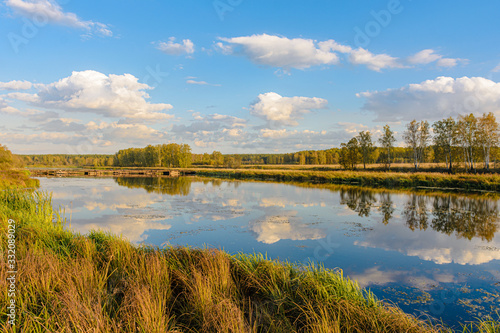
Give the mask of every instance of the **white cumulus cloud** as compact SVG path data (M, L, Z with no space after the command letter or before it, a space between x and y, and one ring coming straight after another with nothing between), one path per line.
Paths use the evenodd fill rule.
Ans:
M64 133L47 132L27 134L23 133L12 133L0 133L0 139L4 142L10 142L18 144L23 143L33 144L36 143L44 143L63 142L67 143L74 142L75 136Z
M385 68L401 68L405 67L400 62L398 58L393 57L386 54L380 54L376 55L362 48L359 48L350 52L349 60L352 64L359 65L366 65L370 69L378 72Z
M290 68L303 69L323 65L339 65L343 61L355 65L362 65L371 70L379 72L384 69L391 68L408 68L414 65L422 65L434 62L440 67L453 67L460 63L466 63L468 59L452 58L445 58L431 49L425 49L405 59L401 59L384 53L380 54L375 54L363 48L353 48L348 45L341 44L332 39L323 41L317 41L312 39L296 38L289 38L275 35L262 34L258 35L244 36L229 38L219 38L220 42L214 43L214 48L224 54L241 54L256 64L280 68L287 72Z
M369 127L363 124L358 123L346 122L339 122L338 125L342 128L343 128L345 132L350 133L354 135L357 135L359 132L369 130ZM373 134L372 130L371 133Z
M4 82L0 82L0 90L26 90L31 89L33 83L26 81L12 80L14 81Z
M236 128L230 129L225 128L224 130L223 128L223 133L227 134L230 137L234 137L238 138L238 137L242 136L244 130Z
M153 89L146 84L139 83L137 78L130 74L116 75L112 74L107 75L91 70L74 72L70 76L53 83L36 85L37 93L33 94L25 93L9 93L9 97L27 102L35 106L66 111L90 112L109 117L121 117L137 121L146 121L166 119L173 116L160 112L173 108L170 104L159 103L155 104L148 102L149 96L144 90Z
M21 114L22 112L15 108L9 105L8 105L7 101L5 101L0 95L0 113L10 114L14 115Z
M5 2L14 12L18 14L40 22L46 22L86 30L88 36L94 34L106 37L112 36L113 34L108 25L98 22L81 20L76 14L68 12L64 12L61 7L56 1L50 0L6 0Z
M356 95L362 97L366 99L363 109L374 112L377 116L377 121L392 121L411 120L417 117L422 119L435 120L451 116L456 116L467 113L481 114L491 112L500 117L500 84L482 77L465 77L459 78L439 77L433 80L428 80L417 84L413 84L397 89L389 89L385 91L364 92Z
M221 38L219 39L232 45L241 47L243 54L255 63L275 67L304 69L312 66L323 65L337 64L339 61L337 54L333 52L330 44L318 44L315 40L298 38L292 39L266 34L257 35L229 38ZM217 46L222 49L226 54L233 50L221 43Z
M354 49L348 45L342 45L333 40L318 41L310 39L298 38L291 39L274 35L262 34L257 35L228 38L218 38L222 41L215 44L216 49L220 50L224 54L242 54L257 64L281 68L288 70L292 68L303 69L320 65L338 65L343 60L355 65L364 65L369 69L375 71L380 71L386 68L403 68L408 67L401 59L385 54L374 54L366 49L360 48ZM419 61L429 51L425 50L418 55L413 56L414 61ZM460 59L445 59L440 56L434 60L444 61L442 66L449 65L444 63L453 60L459 61ZM346 55L339 58L340 54Z
M117 142L124 143L124 142L132 144L142 144L142 145L157 141L163 137L163 133L157 130L143 124L123 124L115 122L109 123L102 122L98 124L94 122L87 123L87 129L91 132L95 133L99 138L99 144L105 145Z
M294 126L298 125L297 120L301 118L304 114L309 113L311 109L323 109L327 107L328 101L325 99L315 97L311 98L307 97L285 97L273 92L267 92L269 93L260 94L250 108L250 113L255 116L266 120L269 126Z
M194 49L194 44L190 39L185 39L180 43L175 43L175 37L170 37L168 42L157 42L157 49L169 55L177 55L190 54L194 53L195 47Z
M428 64L432 62L436 61L442 58L442 56L438 54L436 54L434 50L430 49L425 49L409 57L408 58L408 62L411 64Z
M467 63L466 62L468 61L464 59L446 58L441 58L441 59L437 61L437 65L441 67L447 67L449 68L457 66L459 62Z
M144 146L153 142L159 142L165 137L165 133L143 124L124 124L117 122L101 122L97 123L92 121L86 124L70 119L58 118L38 124L37 129L39 133L20 133L15 131L0 133L0 139L4 142L18 144L49 144L58 147L58 151L75 152L74 148L81 145L90 146L94 149L99 149L119 145L120 147L127 146Z
M273 139L280 138L285 138L297 133L297 131L287 131L287 129L274 130L270 129L261 129L260 132L261 136L265 138L269 138Z
M454 67L460 63L466 63L467 61L466 59L454 58L445 58L441 55L436 53L433 49L425 49L407 58L407 62L414 65L425 64L436 62L436 65L440 67Z

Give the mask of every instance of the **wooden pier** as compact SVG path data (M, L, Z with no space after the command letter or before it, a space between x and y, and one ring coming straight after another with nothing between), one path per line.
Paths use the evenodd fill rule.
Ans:
M73 169L30 169L31 175L35 177L43 176L46 177L177 177L184 174L184 173L178 170L156 169L82 169L77 168Z

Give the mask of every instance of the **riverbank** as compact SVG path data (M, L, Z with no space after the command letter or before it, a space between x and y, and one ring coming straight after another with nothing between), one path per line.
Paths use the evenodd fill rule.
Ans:
M477 191L483 191L500 192L500 175L496 174L455 174L431 173L426 172L418 173L380 172L350 171L324 171L290 170L224 169L191 168L182 170L192 172L199 176L214 177L228 179L249 179L288 182L305 182L325 184L341 184L374 187L376 188L407 189L426 188L440 190Z
M377 171L353 171L322 169L318 170L314 168L308 169L281 168L275 169L253 169L207 168L129 168L102 167L90 169L29 169L34 176L63 177L175 177L182 175L194 175L227 179L261 180L268 181L325 184L351 185L375 188L400 189L406 189L411 190L420 189L468 192L495 192L500 193L500 174L495 173L481 174L469 174L465 173L453 174L434 172L399 172L389 171L385 172Z
M11 188L35 188L39 186L39 180L31 178L31 175L29 171L25 169L7 169L5 170L0 170L0 189Z
M43 331L74 332L78 331L123 332L139 331L150 332L421 332L443 332L447 330L419 320L377 300L372 294L359 288L356 283L342 276L342 272L315 267L299 267L291 264L268 260L258 255L231 256L220 250L206 249L137 247L118 237L96 231L84 236L65 230L63 216L53 210L50 195L46 193L11 190L0 193L1 243L7 244L7 220L12 219L16 224L16 260L19 265L19 273L16 277L16 325L27 331ZM15 332L5 321L7 305L10 300L6 292L0 298L2 332ZM4 261L0 273L0 288L7 291L7 268ZM495 322L474 323L476 329L483 325L483 332L494 332Z

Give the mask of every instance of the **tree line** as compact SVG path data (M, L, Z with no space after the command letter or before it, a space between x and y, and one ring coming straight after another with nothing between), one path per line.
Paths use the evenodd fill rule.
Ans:
M192 157L190 145L182 144L171 143L169 144L149 145L144 148L130 148L118 151L114 156L114 161L112 165L122 167L166 167L185 168L191 166L192 162Z
M483 169L490 170L492 156L497 154L500 139L499 126L494 115L490 113L477 117L472 114L466 115L461 115L456 119L451 117L434 122L432 128L426 120L419 121L413 120L406 125L406 129L403 134L403 138L407 155L417 171L421 164L430 160L434 162L443 162L450 173L458 163L463 163L466 171L476 171L478 163L483 162ZM366 169L366 164L373 160L372 156L376 148L372 139L372 134L368 131L363 131L345 143L341 144L339 163L346 169L354 170L361 162ZM378 141L380 145L380 152L379 159L389 169L394 160L396 139L389 125L385 125Z
M191 166L238 167L242 165L330 165L339 163L339 148L333 148L326 150L312 150L280 154L223 154L217 150L211 153L197 154L191 154ZM143 167L147 166L156 167L160 165L158 157L152 149L138 148L125 149L114 155L94 154L90 155L48 154L43 154L19 155L25 165L33 167L101 167L124 166L134 166ZM394 147L394 163L403 163L407 162L406 149L398 147ZM376 147L370 159L370 163L380 163L380 157L379 148ZM169 162L162 161L162 166L168 166Z
M18 155L22 160L25 165L33 167L95 167L114 166L114 155L96 154L46 154L31 154L29 155Z
M152 145L142 148L130 148L121 150L113 155L96 154L90 155L47 154L41 155L20 155L22 162L28 166L105 167L176 167L205 166L238 168L243 165L325 165L340 164L344 169L354 170L360 165L381 164L388 169L395 163L412 163L415 169L419 169L422 163L444 163L449 173L461 163L467 171L476 171L480 162L487 171L499 152L499 126L494 115L489 113L478 117L472 114L459 116L455 119L451 117L434 122L432 126L426 121L412 121L408 123L402 136L404 147L396 146L396 137L389 125L384 125L381 137L375 142L370 131L361 132L346 143L342 143L339 148L332 148L324 150L309 150L291 153L271 154L223 154L218 151L201 154L193 154L189 145L176 143Z

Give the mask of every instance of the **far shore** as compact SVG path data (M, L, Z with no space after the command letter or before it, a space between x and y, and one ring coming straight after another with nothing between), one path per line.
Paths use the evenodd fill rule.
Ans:
M425 189L470 192L500 192L500 175L493 170L486 174L479 169L477 173L457 173L451 174L435 171L443 169L438 165L427 165L415 172L409 164L402 165L394 164L390 170L384 170L380 167L375 167L365 170L361 169L352 171L344 170L335 165L323 166L288 165L242 166L235 168L225 168L198 166L189 168L131 167L122 168L118 167L76 168L29 168L33 176L97 176L167 176L192 175L230 179L259 180L285 182L296 182L320 184L343 184L378 188L401 189Z

